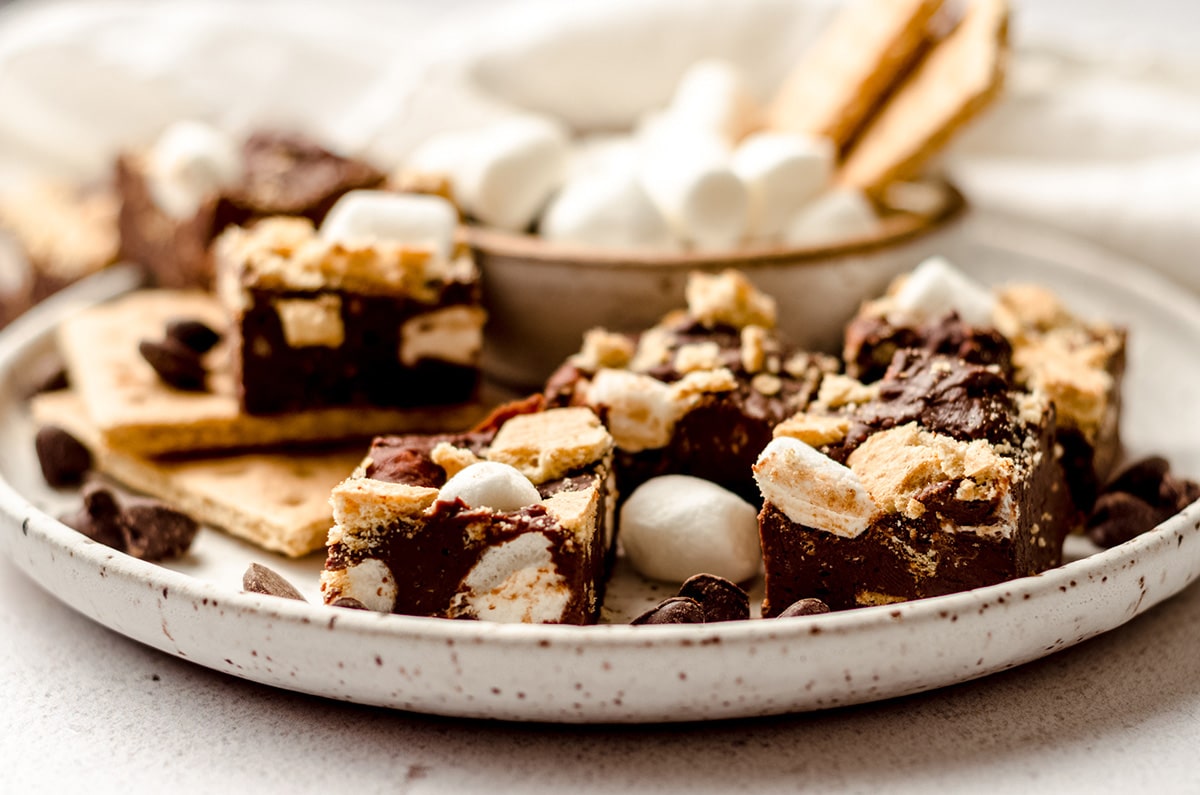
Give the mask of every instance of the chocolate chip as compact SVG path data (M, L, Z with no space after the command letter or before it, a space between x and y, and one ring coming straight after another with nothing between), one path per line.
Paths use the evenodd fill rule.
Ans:
M279 574L272 570L257 563L252 563L244 574L242 584L245 591L301 601L306 601L296 588Z
M1099 496L1088 520L1086 534L1098 546L1108 548L1125 542L1155 527L1170 514L1133 495L1122 492L1112 492Z
M1108 484L1098 498L1087 521L1086 534L1096 544L1103 547L1116 546L1152 529L1180 511L1200 496L1200 484L1173 476L1165 459L1152 456L1129 465Z
M814 615L829 613L830 609L826 603L819 599L813 598L804 598L795 602L781 612L776 618L783 618Z
M125 541L120 518L120 507L116 497L108 488L92 484L85 488L83 495L83 508L73 517L64 519L64 523L93 540L119 550L125 549Z
M128 501L121 513L122 527L125 537L126 553L143 560L154 561L180 556L188 550L198 531L198 524L191 517L156 500L141 498L136 498Z
M686 597L670 597L655 607L634 619L630 624L637 625L674 624L695 624L704 623L705 616L703 608L696 600Z
M703 610L705 623L750 619L749 598L745 590L727 579L711 574L697 574L685 581L679 590L677 596L690 598L697 602Z
M201 321L192 319L178 319L168 322L166 329L166 341L174 341L197 354L204 354L211 350L220 340L220 334Z
M92 466L92 457L87 448L62 427L47 424L38 430L35 439L35 447L43 476L49 485L56 487L78 484L84 475Z
M139 343L139 352L155 371L163 382L178 389L188 391L201 391L205 389L206 372L200 358L195 352L175 341L169 340L160 343L144 340Z
M350 597L341 597L331 603L331 606L349 609L360 610L367 610L366 606L358 600Z

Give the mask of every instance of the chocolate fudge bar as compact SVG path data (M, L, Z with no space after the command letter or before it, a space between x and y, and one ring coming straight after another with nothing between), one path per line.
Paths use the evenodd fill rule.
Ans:
M800 351L787 346L775 332L775 303L735 271L714 275L692 273L687 288L687 310L670 313L658 325L637 336L595 330L587 334L581 352L570 358L548 381L545 392L549 405L588 405L603 417L617 444L617 466L625 494L650 477L666 474L686 474L714 481L752 501L759 500L749 469L770 439L773 426L806 406L815 394L822 377L839 369L833 357Z
M612 440L595 415L585 408L568 408L504 417L493 427L458 435L381 437L375 440L362 466L332 493L335 523L329 537L327 564L320 580L325 603L351 599L373 610L411 615L534 623L595 624L602 598L607 550L612 542L613 477ZM498 462L515 467L534 489L533 501L514 510L467 504L460 498L441 499L447 478L481 462Z
M144 265L160 287L211 287L214 276L209 249L214 239L230 225L244 226L262 218L280 215L303 217L318 225L339 197L352 190L381 186L386 176L365 162L336 155L302 136L262 131L245 140L242 152L242 173L238 182L205 198L194 214L178 219L155 201L146 154L124 154L116 162L116 181L121 203L119 221L121 258Z
M468 251L460 246L448 258L431 249L411 247L380 240L346 244L320 239L309 219L280 217L263 220L250 229L232 227L213 246L218 265L220 298L230 314L235 373L242 407L249 414L270 414L333 406L423 407L461 403L473 398L479 379L478 361L485 315L479 304L478 274Z
M801 598L817 597L836 610L947 594L1033 574L1059 564L1065 533L1077 521L1054 448L1055 410L1045 393L1014 390L999 368L915 350L898 351L882 380L867 386L841 375L827 379L818 402L775 428L775 437L753 468L765 502L759 517L766 581L763 615L774 616Z
M954 308L936 312L906 305L902 297L909 276L899 278L882 298L866 303L847 327L843 354L848 374L867 382L878 379L897 350L913 348L955 356L977 364L997 364L1020 388L1045 392L1056 406L1059 443L1073 498L1082 512L1091 509L1100 484L1110 475L1120 452L1119 423L1121 384L1125 367L1125 331L1106 323L1087 321L1075 316L1047 289L1031 285L1015 285L988 291L980 285L972 289L985 291L987 306L972 313L975 323L965 321Z

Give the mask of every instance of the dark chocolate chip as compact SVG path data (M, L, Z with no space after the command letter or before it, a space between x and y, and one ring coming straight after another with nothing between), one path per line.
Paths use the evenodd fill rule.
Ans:
M1122 492L1133 495L1149 503L1157 502L1163 481L1167 476L1169 465L1164 458L1155 456L1143 459L1130 464L1115 476L1104 488L1104 492Z
M306 601L296 588L289 582L276 572L257 563L252 563L244 574L242 584L245 591L301 601Z
M819 599L813 598L804 598L795 602L781 612L776 618L783 618L814 615L829 613L830 609L826 603Z
M120 515L120 507L116 497L111 490L103 486L93 484L86 487L83 493L83 507L73 520L64 522L93 540L119 550L125 550L125 540Z
M703 610L705 623L750 619L749 598L745 590L729 580L710 574L697 574L685 581L679 590L678 596L690 598L696 601Z
M1109 548L1128 541L1153 528L1173 513L1157 508L1139 497L1123 492L1111 492L1099 496L1089 519L1086 534L1098 546Z
M349 609L360 610L367 610L366 606L358 600L350 597L342 597L330 603L331 606Z
M205 389L206 372L200 358L195 352L172 340L167 340L161 343L144 340L139 343L139 352L155 371L163 382L178 389L188 391L201 391Z
M63 428L53 425L48 425L39 429L35 438L35 446L43 476L49 485L56 487L78 484L84 475L92 466L92 457L87 448Z
M655 607L634 619L630 624L637 625L670 624L695 624L704 623L705 617L704 610L698 602L690 597L669 597Z
M144 560L155 561L181 556L188 550L198 531L198 523L189 516L156 500L141 498L135 498L128 501L121 513L122 525L128 554Z
M166 341L174 341L197 354L204 354L211 350L220 340L220 334L202 321L191 319L178 319L168 322L166 329Z

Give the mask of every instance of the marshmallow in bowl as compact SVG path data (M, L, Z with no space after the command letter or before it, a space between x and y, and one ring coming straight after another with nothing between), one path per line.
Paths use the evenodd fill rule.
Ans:
M453 205L443 198L431 195L397 194L383 191L357 190L345 194L333 206L319 229L319 235L324 241L350 244L377 241L386 241L432 251L440 261L448 261L452 258L458 215Z
M653 579L680 583L696 573L709 573L737 582L751 578L758 573L761 562L756 509L733 493L709 481L683 475L666 475L646 481L633 492L621 509L620 538L626 556L637 571Z
M453 189L468 213L488 225L510 231L522 231L529 227L554 191L561 185L566 173L569 154L568 135L563 125L547 117L519 116L500 121L480 130L472 137L462 165L454 172Z
M513 466L499 462L483 461L465 467L448 480L438 493L438 501L452 502L457 498L470 508L487 508L497 511L514 511L541 501L541 496L532 482Z
M784 231L784 243L795 246L810 246L833 245L844 241L870 236L879 230L879 220L871 203L861 191L849 189L840 189L825 193L801 209L788 223Z
M568 182L552 200L540 222L539 235L548 241L586 245L601 248L636 248L652 251L674 251L678 246L662 213L650 199L634 174L616 170L610 174L590 173Z
M718 135L731 146L758 126L762 113L747 89L745 77L739 68L727 61L716 59L706 59L694 63L682 76L665 113L674 123Z
M682 129L668 121L650 134L642 153L639 176L642 185L677 237L700 250L727 250L735 248L745 234L749 201L745 185L730 168L728 149L713 135Z
M918 317L933 319L955 311L964 322L976 326L987 326L992 324L997 301L992 291L960 271L943 257L935 256L924 261L908 275L894 296L894 306Z
M746 186L749 198L747 236L752 239L770 239L780 234L794 215L807 203L816 198L826 187L832 174L836 154L831 140L792 133L762 132L748 135L733 152L731 167Z
M185 219L194 215L206 199L222 188L236 183L242 175L242 161L240 149L232 137L210 125L195 121L179 121L164 130L148 153L146 169L152 198L163 212L174 218Z

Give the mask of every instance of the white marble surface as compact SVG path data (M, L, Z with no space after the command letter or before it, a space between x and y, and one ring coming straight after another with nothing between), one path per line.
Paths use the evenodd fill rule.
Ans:
M1200 590L1193 588L1113 633L1013 671L926 695L832 712L753 721L643 728L529 726L443 720L328 702L233 679L139 646L76 615L0 559L0 792L202 791L471 793L476 792L769 792L802 790L864 792L1195 792L1200 782L1200 653ZM1076 0L1027 0L1023 25L1032 34L1067 33L1074 41L1115 43L1126 50L1190 52L1200 12L1191 0L1144 0L1138 4Z

